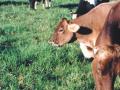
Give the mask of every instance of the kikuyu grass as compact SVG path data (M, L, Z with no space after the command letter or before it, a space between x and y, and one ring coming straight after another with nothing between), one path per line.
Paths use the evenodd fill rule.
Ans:
M93 90L94 88L94 81L92 75L91 65L91 61L85 59L82 54L78 44L76 42L69 44L67 44L62 47L58 48L59 47L54 47L48 43L49 40L52 35L57 24L60 20L61 18L65 17L69 19L71 19L70 9L74 11L77 7L70 8L68 7L65 8L59 7L60 5L75 4L79 2L79 0L56 0L52 1L52 7L49 9L45 9L43 8L41 3L40 2L37 6L38 10L32 10L29 8L28 1L26 0L14 0L17 1L15 5L10 3L6 5L5 4L0 6L0 89L3 90ZM119 90L120 82L119 77L116 82L115 87ZM26 2L26 4L17 4L17 2L23 3ZM1 3L3 1L4 3L8 0L2 0Z

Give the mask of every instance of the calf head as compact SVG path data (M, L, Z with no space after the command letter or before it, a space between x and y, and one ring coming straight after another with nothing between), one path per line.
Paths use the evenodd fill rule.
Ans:
M74 32L78 30L79 30L80 26L79 28L79 25L70 23L70 21L69 21L65 18L63 18L57 26L55 30L51 39L50 38L50 43L52 43L52 45L57 46L61 46L71 41L74 41L75 40L75 36Z

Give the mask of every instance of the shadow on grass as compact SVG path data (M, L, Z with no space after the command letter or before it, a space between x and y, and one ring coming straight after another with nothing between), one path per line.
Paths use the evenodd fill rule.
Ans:
M0 1L0 6L3 5L24 5L29 4L29 2L17 1Z
M18 48L14 46L14 44L13 43L17 41L17 39L13 39L11 40L7 40L3 42L0 43L0 53L7 52L11 52L11 50L17 52L15 53L19 53L17 54L18 56L18 58L20 53L19 52L20 52ZM26 67L31 65L36 58L34 55L33 55L29 57L24 59L25 60L17 60L17 67L20 67L21 65L25 65ZM20 57L20 59L21 59L21 58Z
M54 7L65 8L72 9L77 7L79 5L76 3L72 3L74 4L67 3L69 4L61 4L57 6Z
M52 72L44 72L45 75L44 75L42 79L45 80L53 81L60 80L58 79L62 77L54 75L53 76Z
M70 10L71 12L71 14L77 14L77 16L83 15L84 14L91 10L93 7L94 9L94 5L93 5L86 1L83 1L78 3L74 3L70 4L72 3L65 4L61 4L57 6L54 7L65 8L66 8ZM76 8L77 8L75 12L72 12L72 9Z
M82 63L86 61L90 63L93 61L93 58L89 58L89 59L84 57L82 53L77 55L78 61L79 62L80 62Z
M33 55L32 55L30 56L29 57L22 60L17 60L16 65L17 63L17 67L21 67L19 66L23 65L26 67L27 67L33 64L33 62L38 58Z
M0 43L0 53L6 49L7 50L14 48L15 47L11 44L17 40L15 39L12 40L7 40L3 42Z

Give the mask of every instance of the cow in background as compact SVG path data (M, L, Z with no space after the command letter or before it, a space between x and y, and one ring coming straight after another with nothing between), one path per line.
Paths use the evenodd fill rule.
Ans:
M51 0L29 0L30 6L30 8L35 9L37 9L36 4L37 6L37 2L42 2L43 3L43 7L46 8L52 7L51 6Z
M95 55L94 59L92 63L92 69L95 82L96 88L96 90L114 90L114 86L115 80L118 74L119 76L120 74L120 2L118 2L110 11L110 13L109 13L104 26L102 31L99 35L95 45L94 51Z
M85 14L86 13L96 6L97 5L101 3L108 2L110 1L108 0L80 0L79 5L78 3L78 7L75 13L72 13L72 19L76 19L75 18L80 16L81 15Z

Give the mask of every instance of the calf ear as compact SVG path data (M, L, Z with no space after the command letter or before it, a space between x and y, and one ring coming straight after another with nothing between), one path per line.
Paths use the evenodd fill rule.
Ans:
M68 30L72 32L77 32L80 28L80 26L76 24L68 24Z

